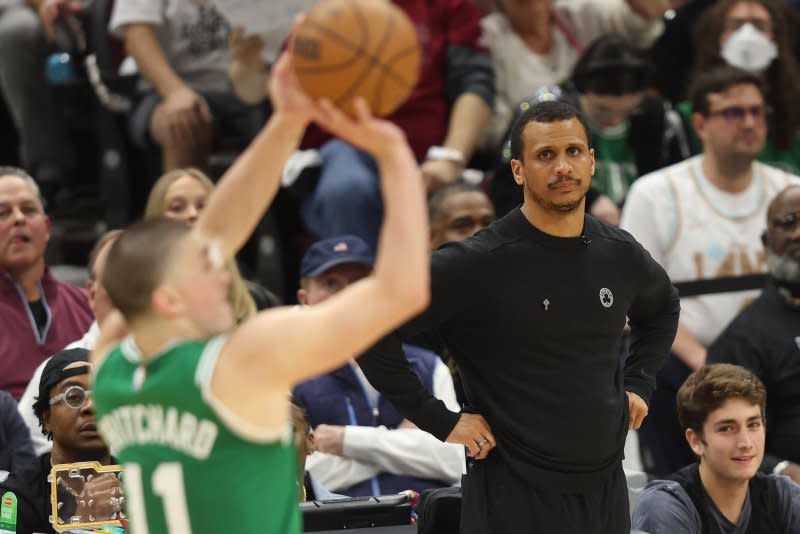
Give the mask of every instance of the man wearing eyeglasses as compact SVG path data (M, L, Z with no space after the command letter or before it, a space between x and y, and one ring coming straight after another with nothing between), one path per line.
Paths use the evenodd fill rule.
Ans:
M623 210L621 226L632 233L663 267L674 283L765 273L768 261L760 244L768 204L776 194L790 184L800 183L798 177L756 161L765 144L770 112L765 102L763 82L754 74L725 66L713 69L698 78L692 89L692 124L704 146L701 154L643 177L634 183ZM656 474L665 475L692 462L693 456L684 438L675 413L675 394L686 377L706 362L706 349L738 312L756 296L756 291L734 291L681 299L681 318L671 355L658 375L657 388L650 405L650 415L640 431L640 441L653 457Z
M41 455L35 462L11 473L6 481L0 484L0 533L11 532L16 534L55 533L50 518L51 514L49 474L53 465L87 461L97 461L104 465L113 463L107 447L97 431L93 401L90 388L90 365L88 361L89 352L84 349L70 349L58 353L49 360L43 371L39 388L39 394L33 409L45 434L53 441L52 451ZM108 475L96 478L84 484L84 489L90 489L97 502L109 502L102 496L113 491L119 486L119 481ZM69 511L69 515L79 515L88 520L88 511L79 506ZM93 508L93 516L100 512Z
M737 316L708 349L708 361L714 363L733 363L749 369L764 382L769 400L766 414L769 430L761 471L766 473L785 474L800 484L800 442L796 439L800 431L800 308L800 186L786 187L770 204L767 217L767 229L762 236L769 269L768 282L759 298Z

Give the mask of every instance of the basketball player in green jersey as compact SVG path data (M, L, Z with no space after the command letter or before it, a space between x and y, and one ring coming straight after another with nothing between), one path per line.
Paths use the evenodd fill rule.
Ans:
M104 324L93 358L98 364L93 387L99 429L113 452L124 466L126 514L134 534L172 534L233 532L291 534L300 532L295 453L289 419L288 394L293 383L339 367L428 305L429 288L424 191L417 165L401 131L390 123L371 117L363 101L359 102L356 119L349 118L326 103L314 103L299 90L287 54L274 67L270 84L274 113L263 131L224 176L194 228L166 220L142 222L124 231L109 253L104 284L118 310ZM312 119L339 137L369 152L380 165L384 208L383 232L373 274L318 306L273 309L260 314L233 329L233 316L226 298L228 279L224 267L247 238L276 192L284 162L297 145L308 122Z

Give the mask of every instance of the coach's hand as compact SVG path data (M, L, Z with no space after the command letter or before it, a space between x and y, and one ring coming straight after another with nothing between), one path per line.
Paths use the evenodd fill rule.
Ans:
M446 442L462 444L467 448L467 455L473 458L480 460L485 459L489 452L496 446L496 442L487 422L482 416L478 414L462 413L456 425L446 439Z
M639 429L648 413L648 407L644 400L636 394L631 392L625 391L628 398L629 406L629 429Z

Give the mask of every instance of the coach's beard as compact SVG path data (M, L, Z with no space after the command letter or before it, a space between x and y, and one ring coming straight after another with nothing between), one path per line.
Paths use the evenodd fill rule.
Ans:
M585 188L579 197L575 200L568 202L560 203L547 200L534 192L525 183L525 187L535 202L541 207L550 211L555 211L563 213L569 213L579 208L586 197L587 191ZM552 182L547 185L548 189L555 189L558 184L570 181L574 182L577 188L581 188L583 180L572 176L563 176Z

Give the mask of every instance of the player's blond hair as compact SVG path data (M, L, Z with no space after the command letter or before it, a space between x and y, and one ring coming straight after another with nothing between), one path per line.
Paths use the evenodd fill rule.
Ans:
M102 282L113 304L129 322L142 318L151 312L151 297L156 288L163 282L169 264L180 248L181 241L189 234L190 228L182 222L164 218L157 218L136 223L123 231L110 248L106 262Z
M144 219L149 220L164 217L166 210L166 198L170 187L179 179L188 176L199 182L209 195L214 188L214 184L205 173L195 168L189 167L176 169L166 173L157 180L150 192L145 209ZM230 279L228 299L233 309L236 322L240 323L254 315L257 311L255 303L239 270L234 259L227 264L227 269Z

